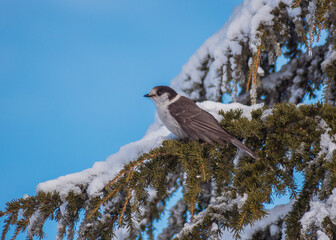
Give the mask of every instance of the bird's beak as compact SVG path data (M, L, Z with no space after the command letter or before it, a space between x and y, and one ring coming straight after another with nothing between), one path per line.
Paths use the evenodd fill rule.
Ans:
M155 95L147 94L143 96L146 97L150 98L154 96Z

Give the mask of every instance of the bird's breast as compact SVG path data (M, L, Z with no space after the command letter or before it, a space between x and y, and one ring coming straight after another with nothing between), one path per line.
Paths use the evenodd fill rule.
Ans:
M168 106L156 106L159 117L162 122L167 128L170 131L179 138L184 139L188 137L186 133L183 130L175 119L170 113L168 109Z

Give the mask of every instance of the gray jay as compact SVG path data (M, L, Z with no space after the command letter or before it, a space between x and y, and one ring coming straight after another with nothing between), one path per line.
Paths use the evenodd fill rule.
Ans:
M227 142L231 143L244 151L257 160L255 153L225 130L221 126L219 123L211 114L200 108L191 100L176 93L172 88L165 86L156 86L149 93L143 96L150 98L154 101L159 117L168 130L181 139L194 140L200 140L213 145L216 143L223 144Z

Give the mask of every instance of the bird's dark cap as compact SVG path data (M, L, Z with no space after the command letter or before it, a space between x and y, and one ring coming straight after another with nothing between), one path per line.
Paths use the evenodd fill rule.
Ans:
M167 86L157 86L153 88L155 89L158 96L159 96L165 93L168 93L168 96L169 100L170 100L176 97L177 94L175 90Z

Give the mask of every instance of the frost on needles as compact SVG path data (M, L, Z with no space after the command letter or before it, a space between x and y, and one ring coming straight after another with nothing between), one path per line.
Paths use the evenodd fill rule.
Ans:
M24 231L29 239L44 237L43 226L47 218L57 221L57 239L113 239L135 239L154 238L154 222L161 217L168 201L177 190L182 189L183 198L176 201L170 212L169 222L165 229L155 237L159 239L301 239L336 239L336 49L336 4L334 0L245 0L242 5L236 8L226 24L203 44L183 67L181 72L170 84L181 93L199 102L199 106L210 112L221 122L222 126L255 151L259 158L255 160L241 153L233 146L213 146L194 141L184 142L175 139L157 119L141 140L122 147L118 153L112 155L105 161L95 163L92 168L39 184L36 196L28 196L8 202L0 213L4 226L1 239L5 239L10 228L14 228L12 240ZM290 193L291 203L268 210L264 206L272 202L274 198ZM302 104L303 98L316 98L316 91L324 88L321 102L313 105ZM275 61L281 54L289 60L278 72L275 67ZM298 184L293 175L295 171L302 173L304 177L302 190L298 188ZM320 38L322 30L328 35L321 46L313 47L313 42ZM222 97L231 94L234 104L221 104Z

